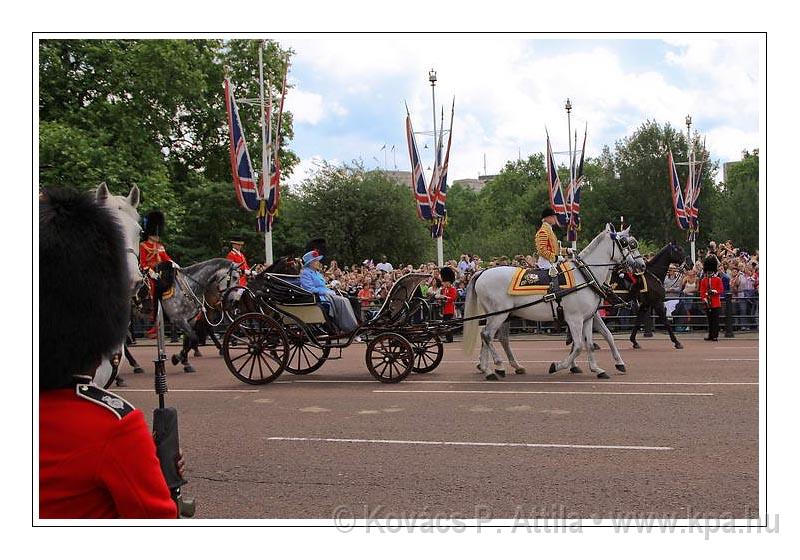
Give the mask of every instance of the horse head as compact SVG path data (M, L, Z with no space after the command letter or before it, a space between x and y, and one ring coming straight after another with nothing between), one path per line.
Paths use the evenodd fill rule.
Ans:
M673 240L669 244L669 264L679 264L683 265L685 258L685 253L682 247Z
M122 228L127 255L127 259L130 282L130 291L133 296L141 279L141 274L139 268L139 240L142 229L139 223L139 215L136 209L140 201L140 192L138 186L134 185L127 196L112 195L104 181L96 188L95 195L97 202L110 210Z
M609 223L606 227L606 231L614 244L612 251L612 255L616 255L615 249L619 251L620 256L618 262L624 263L627 268L635 273L643 273L646 268L646 264L638 248L638 242L635 237L630 235L630 226L619 232L615 232L613 225Z

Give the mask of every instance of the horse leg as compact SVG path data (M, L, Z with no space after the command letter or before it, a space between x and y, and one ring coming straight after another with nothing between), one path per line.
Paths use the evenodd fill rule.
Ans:
M656 308L658 319L663 323L672 343L676 349L683 349L683 345L678 341L673 332L672 328L669 323L666 316L666 311L665 306L662 301Z
M634 349L638 349L641 347L636 340L636 336L640 327L641 327L644 314L648 311L648 307L642 303L639 308L637 312L633 329L630 338Z
M573 337L573 345L570 353L565 360L557 363L552 362L548 372L552 374L568 367L574 368L577 357L582 350L585 343L582 331L583 329L583 322L579 317L571 316L566 320Z
M223 353L222 346L214 331L213 327L209 329L208 334L218 351L221 356Z
M184 333L184 341L181 351L177 354L172 356L172 362L174 366L180 363L183 365L184 372L191 373L196 371L190 363L188 357L189 350L197 347L198 339L192 327L191 327L186 319L182 318L174 321L175 325Z
M128 348L128 346L124 344L123 348L125 357L129 364L134 368L133 373L138 374L144 373L144 369L139 365Z
M526 370L518 363L514 355L510 346L509 333L510 335L510 324L506 321L498 332L498 337L505 352L511 366L514 367L516 374L525 374Z
M487 323L481 334L482 342L481 365L485 374L488 370L490 355L494 365L494 372L486 374L486 379L493 381L497 380L501 377L505 377L505 371L502 360L494 348L492 342L495 335L502 326L509 314L503 314L488 318Z
M593 329L594 317L584 322L584 327L583 325L585 341L590 369L594 373L596 373L598 378L604 379L608 379L609 377L605 371L597 363L594 355L593 334Z
M616 345L612 334L603 320L599 316L595 315L593 319L593 325L607 342L611 351L615 364L616 369L620 372L626 372L626 366Z

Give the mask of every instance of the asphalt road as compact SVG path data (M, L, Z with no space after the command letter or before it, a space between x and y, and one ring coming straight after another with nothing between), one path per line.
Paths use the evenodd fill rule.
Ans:
M198 518L456 517L494 519L521 517L757 517L758 509L758 340L753 335L711 343L683 336L684 350L674 350L665 338L639 339L644 348L635 351L619 340L629 373L604 381L589 374L546 374L550 362L565 356L558 339L515 340L512 347L529 372L496 382L485 382L457 343L447 345L443 362L433 374L412 375L400 384L381 384L371 378L364 364L365 344L356 344L309 376L285 374L272 385L248 386L233 378L212 346L203 348L204 357L191 360L199 372L187 375L169 363L167 367L170 390L166 401L180 410L181 444L189 465L185 493L198 499ZM129 387L116 391L142 409L152 409L156 402L152 389L153 346L139 345L132 350L148 373L134 376L127 364L121 369ZM600 365L614 372L609 351L599 352Z

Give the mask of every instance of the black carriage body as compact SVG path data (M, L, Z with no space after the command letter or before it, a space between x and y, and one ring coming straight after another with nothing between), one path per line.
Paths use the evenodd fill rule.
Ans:
M422 372L432 371L441 361L443 350L439 336L442 326L429 323L414 323L413 318L425 303L414 296L421 283L430 276L412 272L397 280L379 311L373 318L346 335L331 335L323 328L326 321L317 296L299 286L299 276L263 273L249 283L247 291L255 306L248 315L241 317L230 326L223 342L223 350L227 363L240 358L231 358L230 342L243 338L245 322L258 323L257 332L270 332L276 323L281 326L287 341L286 360L276 360L293 374L307 374L319 368L328 357L332 349L341 349L350 346L358 336L368 339L366 362L371 374L381 381L393 383L404 379L411 370ZM273 381L280 373L270 375L267 381L245 379L229 364L229 369L243 381L256 383ZM252 345L261 348L266 346L260 342ZM239 333L229 336L232 329ZM271 352L276 353L275 346L271 346Z

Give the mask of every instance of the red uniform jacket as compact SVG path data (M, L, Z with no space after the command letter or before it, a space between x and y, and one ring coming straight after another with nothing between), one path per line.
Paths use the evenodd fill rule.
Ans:
M247 280L245 273L250 270L250 268L247 262L245 255L239 251L235 249L231 249L231 251L227 254L226 258L231 261L235 263L240 264L240 270L242 274L239 280L239 286L246 286Z
M446 297L444 301L442 311L443 315L455 315L455 306L454 304L458 296L457 290L452 286L448 287L442 287L440 294Z
M94 386L80 385L76 388L42 391L39 400L39 518L177 518L177 511L161 471L152 435L141 412L117 396ZM93 399L79 396L82 387L91 387L88 392L93 393Z
M717 276L706 277L705 277L700 280L699 289L699 295L702 301L708 304L712 308L721 308L721 298L724 297L724 288L722 280Z
M140 268L144 270L155 267L158 263L172 261L172 260L167 253L162 243L148 240L140 243Z

